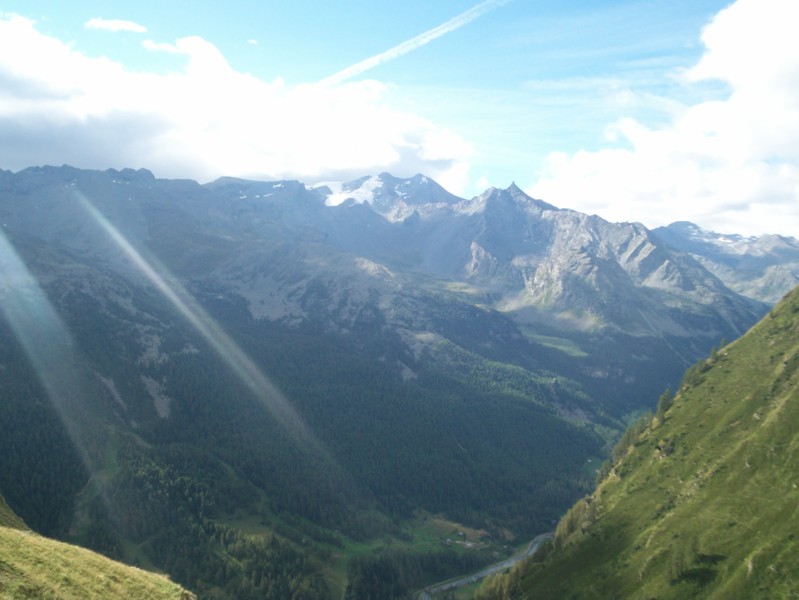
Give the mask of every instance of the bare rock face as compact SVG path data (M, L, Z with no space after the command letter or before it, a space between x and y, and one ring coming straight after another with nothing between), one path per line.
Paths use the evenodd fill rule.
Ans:
M653 230L653 234L676 248L689 254L720 279L731 289L747 297L771 304L775 303L799 283L799 239L777 235L766 235L751 237L721 234L705 230L690 222L679 222Z
M661 332L691 337L698 332L687 330L680 313L718 312L719 322L705 327L706 335L715 335L722 329L741 334L741 323L750 323L763 308L733 293L695 258L671 246L639 224L610 223L598 217L560 209L529 197L514 185L505 190L492 189L471 200L442 200L439 190L411 185L414 180L400 180L383 175L342 187L353 191L361 204L372 206L391 225L399 222L396 216L412 206L413 212L400 227L381 227L382 246L373 248L368 225L361 237L363 245L358 247L358 238L351 238L346 249L363 253L373 253L373 257L401 267L411 247L414 251L413 266L438 277L458 281L487 296L492 307L522 322L555 320L565 326L597 330L610 329L638 335L657 335Z

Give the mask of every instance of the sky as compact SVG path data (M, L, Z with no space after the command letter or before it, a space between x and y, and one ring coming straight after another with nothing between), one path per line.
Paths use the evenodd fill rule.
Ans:
M799 235L799 43L794 41L799 5L796 0L448 0L364 1L191 0L121 2L110 0L0 0L0 168L13 171L46 164L98 169L147 168L158 177L210 181L224 175L264 180L297 179L307 184L349 180L386 171L403 178L422 172L462 198L515 183L535 198L617 222L638 221L651 228L686 219L718 233Z

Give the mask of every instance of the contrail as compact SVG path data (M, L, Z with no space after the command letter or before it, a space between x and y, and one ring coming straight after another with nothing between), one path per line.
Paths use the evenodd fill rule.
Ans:
M369 70L379 65L409 53L448 33L452 32L468 24L491 10L508 3L513 0L484 0L484 1L449 20L417 36L401 43L386 51L366 59L323 79L319 83L323 85L332 85L340 83Z

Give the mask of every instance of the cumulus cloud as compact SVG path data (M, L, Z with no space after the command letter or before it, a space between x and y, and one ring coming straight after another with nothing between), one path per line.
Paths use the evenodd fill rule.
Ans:
M638 220L649 226L661 225L690 216L702 226L720 231L749 234L770 233L799 234L799 110L799 47L795 42L794 24L799 16L799 7L794 0L740 0L716 15L703 31L704 54L696 65L680 74L682 84L689 86L713 80L725 83L730 91L723 99L708 100L676 110L669 124L655 129L631 119L623 119L607 127L607 147L596 152L552 153L541 176L529 191L534 195L562 206L595 213L612 220ZM775 222L784 228L780 231L769 231Z
M107 19L96 17L88 20L84 26L88 29L95 29L115 32L124 31L136 33L147 33L147 27L132 21L112 19Z
M34 21L18 16L0 17L0 166L14 170L35 164L52 163L91 168L148 167L161 177L189 177L204 181L223 175L270 179L295 177L308 182L389 170L399 176L424 172L455 190L464 185L471 148L463 139L411 113L392 107L389 87L371 80L335 85L287 85L282 79L268 81L234 70L216 46L200 37L186 37L169 44L146 40L143 47L152 52L166 52L184 59L181 68L168 74L133 72L113 60L87 56L68 44L39 32Z

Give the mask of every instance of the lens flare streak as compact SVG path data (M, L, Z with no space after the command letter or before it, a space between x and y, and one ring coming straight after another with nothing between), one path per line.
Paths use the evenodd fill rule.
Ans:
M81 192L75 192L76 197L82 207L147 279L173 306L182 316L204 339L222 360L260 401L287 431L303 444L306 450L312 449L327 456L303 420L286 398L230 336L216 323L179 282L175 280L159 262L153 258L146 259L102 213Z
M0 310L26 354L52 405L59 415L74 446L80 455L85 467L92 470L81 425L82 420L77 412L77 408L85 397L89 388L71 335L39 284L4 234L0 231Z

